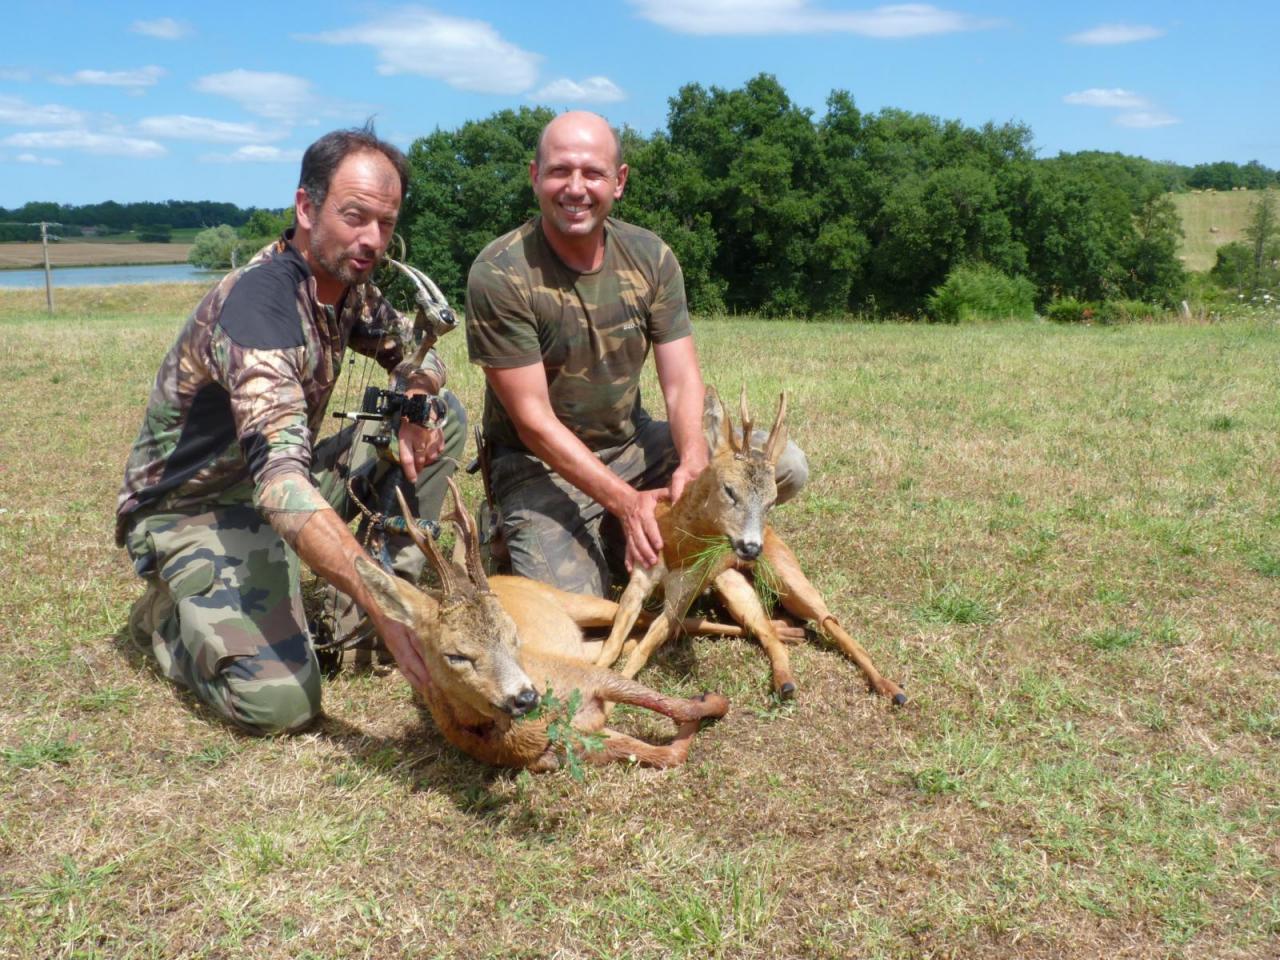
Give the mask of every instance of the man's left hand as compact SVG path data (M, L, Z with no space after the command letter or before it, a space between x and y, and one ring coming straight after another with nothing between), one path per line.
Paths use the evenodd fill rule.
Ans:
M445 442L442 429L430 428L405 420L399 429L399 457L404 474L410 483L416 483L419 471L437 459L443 451Z
M671 477L669 485L670 499L673 504L680 499L686 486L698 476L707 465L707 460L704 458L697 462L693 462L689 460L682 460L679 466L674 471Z

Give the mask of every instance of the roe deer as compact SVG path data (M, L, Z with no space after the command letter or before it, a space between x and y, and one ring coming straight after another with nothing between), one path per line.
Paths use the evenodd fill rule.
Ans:
M710 463L673 505L659 504L657 518L664 545L659 562L649 569L636 568L618 603L618 616L596 664L610 667L619 656L645 600L660 583L664 593L664 606L641 640L631 650L621 673L633 678L655 650L673 634L695 596L711 583L732 616L759 640L771 663L773 691L784 699L794 696L795 684L782 638L743 571L768 580L768 586L790 613L813 624L860 667L873 690L901 705L907 701L902 688L879 673L864 650L843 628L802 571L793 553L765 520L776 498L775 465L787 442L783 424L786 408L785 393L780 399L777 415L762 449L754 449L744 386L740 403L742 433L739 441L713 387L707 389L703 426L711 453Z
M487 579L481 567L475 526L450 478L453 512L445 518L455 522L465 546L465 570L446 561L433 541L409 524L409 533L440 576L440 591L423 590L391 575L364 557L356 558L357 573L388 616L413 628L420 638L429 672L427 687L418 691L445 739L473 757L488 764L542 771L557 768L560 760L547 734L550 718L520 719L535 708L547 687L564 696L577 689L583 697L570 725L582 732L604 734L603 748L584 758L594 762L630 760L662 768L684 763L692 738L703 718L724 716L729 701L713 692L694 699L669 697L593 663L593 651L567 610L585 603L588 616L599 617L593 598L580 598L532 580L512 576ZM605 728L607 702L636 704L662 713L678 723L678 734L669 745L656 745ZM401 509L409 514L401 496Z

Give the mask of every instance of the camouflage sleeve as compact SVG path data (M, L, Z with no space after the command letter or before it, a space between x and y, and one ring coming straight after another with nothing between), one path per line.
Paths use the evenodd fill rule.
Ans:
M673 252L663 243L659 254L656 289L650 310L649 331L652 343L664 343L673 341L692 335L692 329L688 311L682 271Z
M290 547L294 547L301 530L317 511L332 509L308 477L285 473L276 476L255 490L254 499L255 506L272 527Z
M532 309L527 283L521 283L490 260L477 259L469 273L466 299L465 322L469 357L472 362L485 367L511 368L529 365L542 359L536 320Z
M256 348L239 345L220 329L214 331L211 341L211 365L215 378L227 390L237 438L256 489L261 490L275 477L288 473L308 479L313 439L307 421L305 397L301 381L303 347L277 348Z
M412 365L406 358L415 353L425 332L416 330L413 321L392 307L375 285L368 284L365 289L364 306L359 320L353 329L349 342L354 351L372 358L391 374L395 390L422 389L431 394L438 394L448 380L444 363L433 347L419 366Z

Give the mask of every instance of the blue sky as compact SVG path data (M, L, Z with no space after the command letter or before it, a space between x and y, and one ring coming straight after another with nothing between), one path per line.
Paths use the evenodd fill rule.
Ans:
M382 134L405 148L418 136L522 105L588 108L645 133L664 127L668 100L686 82L734 88L759 72L773 73L796 102L820 115L830 90L847 89L865 113L893 107L977 125L989 121L1029 124L1040 156L1087 149L1111 150L1188 164L1225 159L1280 167L1280 68L1275 50L1280 10L1277 2L1032 4L978 0L881 6L846 0L599 0L579 5L448 0L425 4L244 2L116 4L42 0L7 5L5 55L0 61L0 207L40 200L76 203L204 198L273 208L290 204L302 148L327 129L360 124L372 114Z

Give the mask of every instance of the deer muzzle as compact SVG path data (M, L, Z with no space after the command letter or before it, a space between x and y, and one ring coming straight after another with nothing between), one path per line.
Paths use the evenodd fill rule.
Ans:
M513 718L519 718L536 708L540 699L539 693L531 686L527 686L512 697L507 698L503 705L503 709Z
M753 560L757 558L761 552L763 544L759 539L735 538L731 541L735 553L741 560Z

